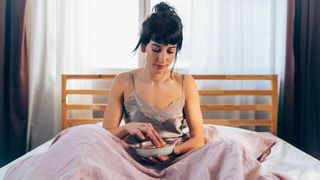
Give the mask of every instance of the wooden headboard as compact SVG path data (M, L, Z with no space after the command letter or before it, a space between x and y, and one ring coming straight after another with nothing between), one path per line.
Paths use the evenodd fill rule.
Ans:
M232 111L236 110L245 111L268 111L268 119L204 119L204 124L212 124L234 126L270 126L270 132L276 135L277 131L278 96L277 75L192 75L196 81L213 81L220 80L218 81L235 80L239 81L250 80L257 81L266 80L270 82L271 84L268 89L250 90L243 90L205 89L199 89L199 97L204 96L267 96L271 99L268 104L227 104L214 104L214 102L207 104L201 103L201 111L218 111L223 110ZM103 118L79 119L75 119L69 116L69 110L98 110L103 112L108 104L81 104L79 103L75 104L69 103L68 96L73 95L107 95L111 89L67 89L68 81L73 80L102 80L111 81L115 76L114 74L94 75L70 75L64 74L62 77L62 96L61 94L62 110L61 125L63 130L64 129L74 125L95 123L103 121Z

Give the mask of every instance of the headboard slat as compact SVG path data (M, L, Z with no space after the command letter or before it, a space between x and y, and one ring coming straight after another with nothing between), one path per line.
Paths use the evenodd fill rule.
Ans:
M68 121L68 123L72 124L70 125L85 124L94 124L100 122L104 121L103 120L103 118L95 118L91 119L67 119Z
M205 111L212 110L252 110L259 111L272 110L273 107L270 105L215 105L207 104L203 104L199 106L201 106L201 110Z
M199 95L224 95L222 96L229 95L272 95L273 91L269 90L199 90Z
M205 119L204 122L206 124L213 124L226 125L243 126L268 126L273 121L269 120L258 120L252 119L252 120L234 119L218 119L220 120L214 119Z
M69 110L103 110L107 107L106 106L105 104L70 104L65 107Z
M82 94L83 95L106 95L110 93L110 90L103 90L97 89L99 90L66 90L66 93L72 95L70 94L78 95L76 94L80 95Z

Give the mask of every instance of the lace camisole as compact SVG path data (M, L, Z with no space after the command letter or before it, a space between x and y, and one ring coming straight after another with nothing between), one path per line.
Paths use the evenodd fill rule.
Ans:
M175 139L184 136L183 131L182 133L183 123L185 120L183 112L183 109L185 105L184 79L184 77L182 74L182 95L174 100L164 107L160 109L157 109L151 106L145 101L137 95L135 91L134 84L134 79L132 73L130 73L131 79L131 86L132 91L129 95L127 99L124 103L124 117L125 123L135 122L146 123L151 123L156 131L159 133L162 138L167 139ZM135 143L139 141L136 137L129 137L125 139L129 143Z

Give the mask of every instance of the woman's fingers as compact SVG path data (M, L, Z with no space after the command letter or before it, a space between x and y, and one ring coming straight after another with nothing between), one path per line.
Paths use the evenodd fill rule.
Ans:
M158 133L154 128L152 124L151 123L147 123L146 125L149 129L150 127L150 129L154 135L158 140L161 144L164 143L163 139L161 137Z
M166 144L157 131L153 129L153 131L152 129L153 133L157 139L160 143L160 146Z
M144 140L145 138L145 137L142 132L141 134L141 131L137 130L135 134L141 139Z
M149 160L155 163L159 163L164 162L170 159L170 157L166 155L162 155L158 154L157 157L151 157L153 156L148 157Z
M133 130L133 134L134 134L139 137L139 138L143 140L147 137L155 146L160 147L161 145L161 144L158 139L157 139L152 131L149 127L138 127L134 132Z
M128 129L129 134L134 135L135 135L141 139L141 140L145 140L145 138L148 138L155 146L160 147L164 144L166 143L164 141L159 134L153 127L151 123L132 123Z
M161 145L161 144L158 139L157 139L155 135L152 131L148 131L146 135L155 146L160 147Z
M181 154L181 151L177 148L176 147L173 151L174 154L177 155Z
M144 133L150 140L155 146L160 147L162 147L160 146L165 143L164 142L163 140L158 133L153 127L152 124L148 123L147 123L144 125L145 126L139 129L145 132Z
M157 157L160 161L166 161L170 159L170 157L166 155L162 155L158 154Z
M147 158L149 159L149 160L155 163L159 163L161 161L159 161L155 158L151 156Z

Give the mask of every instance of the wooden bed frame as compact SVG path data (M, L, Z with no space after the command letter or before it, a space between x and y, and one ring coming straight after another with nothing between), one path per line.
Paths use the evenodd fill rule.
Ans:
M271 89L255 90L223 90L207 89L205 90L199 89L199 96L231 96L235 95L254 96L267 96L271 98L270 104L234 105L201 104L201 110L204 111L229 110L262 111L269 111L269 118L265 120L257 119L204 119L204 124L212 124L234 126L270 126L270 132L276 135L277 133L278 98L277 75L192 75L196 81L199 80L204 80L208 81L213 80L252 80L256 81L261 80L266 80L271 82ZM97 110L104 111L107 105L108 104L72 104L68 102L68 95L107 95L111 89L68 89L67 84L69 80L112 80L115 76L114 74L92 75L70 75L64 74L62 77L62 88L61 103L62 101L61 123L62 129L64 129L74 125L95 123L104 121L103 118L81 119L74 119L69 116L69 110Z

